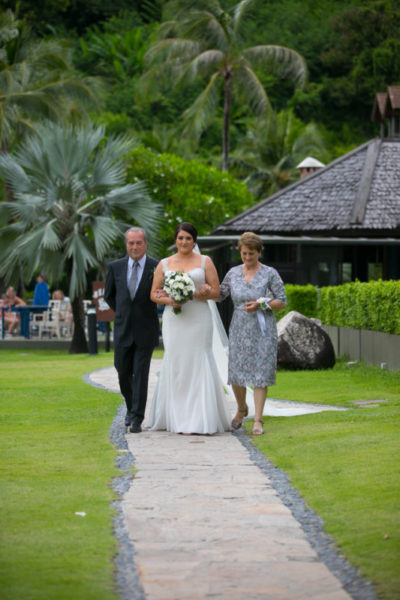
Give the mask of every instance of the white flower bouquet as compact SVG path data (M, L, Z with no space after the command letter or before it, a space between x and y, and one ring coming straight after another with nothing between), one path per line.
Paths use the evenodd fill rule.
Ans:
M163 287L164 291L177 303L183 303L187 300L193 298L195 287L193 280L185 273L181 271L170 271L165 275ZM173 307L174 314L178 314L182 311L180 307L174 308Z

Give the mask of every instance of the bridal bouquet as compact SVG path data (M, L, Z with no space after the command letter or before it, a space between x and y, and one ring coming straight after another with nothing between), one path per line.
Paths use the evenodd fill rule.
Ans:
M176 303L183 303L188 299L192 299L195 288L193 280L185 273L181 271L170 271L165 275L163 289ZM178 315L181 311L181 307L173 308L174 313Z

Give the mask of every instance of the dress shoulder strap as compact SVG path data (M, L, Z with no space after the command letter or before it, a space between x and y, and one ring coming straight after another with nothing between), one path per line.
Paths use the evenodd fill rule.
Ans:
M165 258L161 261L162 263L163 271L165 274L168 270L168 260L169 259Z

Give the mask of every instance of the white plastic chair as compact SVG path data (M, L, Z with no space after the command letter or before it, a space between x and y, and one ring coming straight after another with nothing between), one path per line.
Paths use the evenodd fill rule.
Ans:
M39 330L39 337L42 338L44 332L50 333L50 337L54 334L56 335L57 339L61 338L60 315L60 308L61 300L51 300L49 303L49 308L38 316L42 316L42 319L37 321L36 325L38 326Z

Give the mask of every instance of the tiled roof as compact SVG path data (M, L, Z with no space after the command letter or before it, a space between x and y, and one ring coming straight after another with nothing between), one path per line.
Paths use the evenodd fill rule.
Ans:
M273 195L216 228L212 234L232 234L250 230L262 234L301 235L362 235L400 237L400 141L388 141L376 139L366 143L323 168ZM375 145L379 151L372 164L373 172L366 175L366 157L371 155L371 145ZM354 210L357 204L362 207L358 212L358 219L354 219ZM364 190L365 198L360 200L360 190Z

